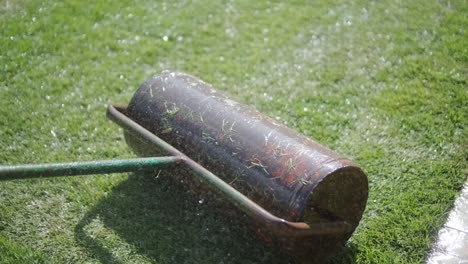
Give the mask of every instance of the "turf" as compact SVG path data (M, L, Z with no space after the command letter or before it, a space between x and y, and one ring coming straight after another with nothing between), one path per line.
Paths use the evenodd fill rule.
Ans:
M164 69L186 71L202 78L235 99L249 105L354 160L367 172L370 183L370 197L362 222L342 253L333 259L333 263L421 263L426 259L436 236L467 176L468 50L468 4L464 1L290 1L286 3L274 1L166 1L19 1L0 0L0 163L9 164L120 158L133 156L123 140L122 131L105 119L105 106L111 103L126 103L144 80ZM283 263L288 261L267 248L252 242L252 234L235 229L238 220L215 211L216 204L203 200L203 195L177 192L172 185L147 175L118 174L67 178L0 181L0 263L48 262L199 263Z

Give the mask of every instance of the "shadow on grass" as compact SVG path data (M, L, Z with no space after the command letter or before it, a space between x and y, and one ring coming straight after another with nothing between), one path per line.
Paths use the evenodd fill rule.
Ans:
M345 247L335 256L330 259L327 263L330 264L353 264L357 263L356 260L356 256L358 252L358 246L352 242L348 243L347 243Z
M93 257L104 263L117 263L136 262L142 258L155 263L289 263L289 260L270 249L255 238L255 234L250 232L244 225L244 216L234 210L228 210L225 204L205 196L188 191L179 184L165 176L157 177L139 174L131 174L128 179L114 188L108 197L104 199L83 218L75 230L76 237L80 244L87 248Z

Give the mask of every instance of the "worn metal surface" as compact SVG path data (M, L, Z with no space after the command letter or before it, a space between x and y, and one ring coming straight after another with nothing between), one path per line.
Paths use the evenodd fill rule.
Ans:
M275 235L293 237L306 237L347 232L350 230L351 226L344 221L339 221L307 224L303 222L291 222L273 215L261 207L208 170L172 146L126 116L127 111L127 107L123 106L111 106L108 107L107 115L110 119L124 128L126 132L137 138L144 145L152 149L159 149L179 158L181 162L198 175L209 185L211 185L214 191L223 194L223 198L229 201L236 207L254 219L258 223L267 228L274 231Z
M367 177L362 170L347 159L250 108L229 99L204 82L190 75L174 72L165 72L146 81L135 94L128 107L108 107L108 116L124 128L127 142L138 154L145 156L169 153L172 157L158 157L122 160L4 166L0 167L0 180L36 177L66 176L121 172L155 171L168 166L182 163L199 175L202 182L207 183L225 199L251 217L250 225L263 240L280 247L293 255L302 262L319 262L339 248L349 238L359 222L366 204L368 193Z
M118 160L105 160L85 162L56 163L46 164L30 164L10 166L0 166L0 180L20 179L24 178L45 177L68 176L113 173L132 172L155 171L180 162L180 158L174 157L153 157L151 158L141 158Z
M265 116L250 108L229 99L204 82L190 75L174 72L165 72L146 81L135 94L130 103L126 113L132 119L220 177L226 182L271 213L289 221L303 221L308 224L345 221L351 225L350 229L327 238L315 238L312 244L323 243L344 243L350 236L360 220L366 204L368 192L367 178L363 171L349 160ZM151 155L153 150L127 134L127 140L136 152L142 155Z

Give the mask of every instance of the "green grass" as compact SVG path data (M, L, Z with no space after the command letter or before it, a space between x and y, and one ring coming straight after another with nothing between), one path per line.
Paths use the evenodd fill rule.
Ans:
M133 156L123 140L122 131L105 119L105 107L111 103L126 103L144 80L164 69L172 69L189 72L209 82L232 97L261 111L342 154L351 157L367 172L370 182L370 197L362 222L342 253L334 259L334 263L421 263L426 259L436 236L467 176L468 136L468 95L467 86L468 64L468 5L466 1L291 1L287 3L255 1L166 1L16 1L0 0L0 163L9 164L120 158ZM188 193L178 194L172 185L160 180L137 175L119 174L73 178L39 179L0 182L0 262L46 262L199 263L284 263L286 259L251 241L253 235L236 228L238 221L215 212L216 203L197 203L204 196Z
M34 252L30 249L19 247L19 246L5 240L4 238L0 237L0 263L10 264L13 263L46 263L46 258L42 255Z

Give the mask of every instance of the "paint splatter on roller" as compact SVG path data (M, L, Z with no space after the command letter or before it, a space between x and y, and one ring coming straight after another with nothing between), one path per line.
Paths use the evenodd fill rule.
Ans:
M194 179L209 187L252 219L251 226L263 240L291 255L301 262L316 262L324 259L342 247L358 225L366 205L368 194L368 184L366 174L351 161L322 146L314 140L307 138L248 107L231 100L206 83L188 74L176 72L164 72L147 80L135 93L128 106L108 106L108 117L124 128L127 144L139 155L147 157L165 153L171 156L128 160L57 164L27 165L0 167L0 179L8 179L43 176L77 175L115 172L154 171L166 166L188 169L194 172Z

